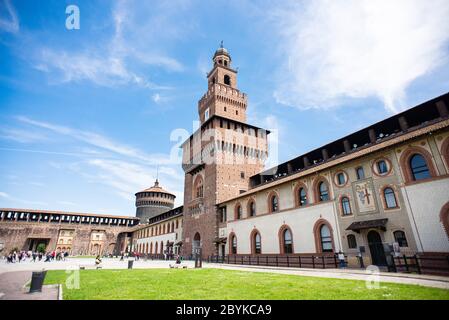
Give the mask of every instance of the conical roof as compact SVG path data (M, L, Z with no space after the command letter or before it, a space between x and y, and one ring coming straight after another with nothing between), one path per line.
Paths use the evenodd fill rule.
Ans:
M175 196L174 194L166 190L159 186L159 183L157 178L153 186L144 190L141 191L135 194L146 192L157 192L162 193L169 194L173 196Z
M220 46L216 51L213 57L213 60L216 56L221 55L225 55L229 57L230 58L231 58L229 53L227 49L223 47L223 43L222 41Z

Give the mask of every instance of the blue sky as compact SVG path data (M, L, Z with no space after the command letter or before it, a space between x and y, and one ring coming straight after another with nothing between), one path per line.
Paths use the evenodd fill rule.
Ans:
M205 73L211 68L211 57L222 39L232 56L233 65L239 69L239 88L249 96L248 121L276 132L279 138L271 164L284 161L407 108L447 92L449 87L449 2L442 0L421 1L417 0L379 1L356 0L316 1L109 1L16 1L0 0L0 206L134 215L134 193L153 184L158 166L161 185L178 195L177 204L182 204L183 176L180 164L176 159L179 142L191 132L197 117L197 103L207 88ZM80 10L80 30L66 30L66 6L76 4Z

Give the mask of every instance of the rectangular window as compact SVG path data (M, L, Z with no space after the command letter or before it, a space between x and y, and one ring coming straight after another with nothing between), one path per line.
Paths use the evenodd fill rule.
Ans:
M357 180L361 180L365 179L365 175L363 167L360 167L356 169L357 179Z

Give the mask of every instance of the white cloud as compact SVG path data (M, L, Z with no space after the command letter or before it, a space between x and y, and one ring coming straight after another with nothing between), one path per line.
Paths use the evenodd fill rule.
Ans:
M0 197L6 198L10 198L10 195L4 192L0 192Z
M161 99L161 97L159 93L157 93L152 96L152 100L156 103L159 103Z
M32 201L24 199L13 197L7 193L3 192L0 192L0 197L5 199L13 203L17 202L29 205L37 205L44 206L48 205L48 203L40 201Z
M53 161L48 164L59 170L69 170L81 175L90 183L108 185L119 196L129 201L134 200L134 194L138 191L152 185L156 176L156 167L159 166L159 174L162 186L177 195L177 202L181 204L183 191L178 189L183 186L183 175L180 171L180 161L170 158L170 155L158 154L148 154L131 146L122 144L102 135L92 132L40 121L21 116L16 118L23 123L39 128L48 130L59 135L64 135L88 145L89 147L82 146L78 148L84 157L81 161L68 164L61 164ZM75 153L70 155L79 155Z
M147 66L154 66L163 68L169 71L179 72L184 70L183 65L174 58L163 52L164 39L178 36L174 30L182 29L171 16L179 10L175 5L164 5L153 3L149 5L139 2L132 4L127 1L117 1L112 11L112 21L114 28L113 35L106 41L106 45L101 41L89 44L87 50L69 51L46 47L40 50L34 68L46 73L58 72L63 76L55 80L64 83L70 82L89 81L98 85L110 87L125 85L135 85L142 88L162 90L171 87L156 84L143 75L141 69ZM160 28L164 33L155 32L156 27ZM141 17L142 13L148 13L150 16ZM161 19L159 15L166 18ZM153 14L158 11L158 15ZM54 76L51 81L55 81Z
M22 143L30 143L47 140L46 136L40 133L19 129L11 128L2 128L1 131L0 135L0 139L3 139L10 140Z
M95 174L89 174L85 167L72 167L73 170L82 174L92 183L100 183L112 187L115 193L126 200L131 201L135 200L134 194L152 185L156 178L156 169L153 165L152 167L133 163L132 160L117 160L99 159L89 159L86 164L94 169ZM178 173L174 168L163 166L159 168L159 177L162 187L174 193L177 197L177 202L181 204L183 200L182 191L177 188L183 185L183 176Z
M344 98L355 98L376 97L382 100L387 110L397 112L406 95L406 89L414 80L432 71L448 58L447 46L449 38L449 2L444 0L380 0L376 1L364 0L318 0L307 2L305 6L296 3L285 10L276 11L275 15L282 42L282 50L286 57L286 62L280 74L280 84L274 95L278 102L303 109L312 108L328 108L338 105Z
M34 68L47 73L54 71L60 72L63 77L59 80L64 83L71 82L76 82L88 80L98 85L111 87L122 85L136 85L143 88L154 89L163 89L167 87L157 85L129 70L126 66L124 60L113 56L103 57L88 53L68 53L64 51L58 51L50 49L44 49L41 53L41 62Z
M16 33L18 32L20 27L19 24L19 20L16 12L13 6L10 1L11 0L4 0L0 2L0 11L1 15L0 20L0 30L1 30L12 33ZM6 17L5 15L6 12Z
M20 115L17 119L24 123L49 130L59 134L65 135L95 147L99 148L124 156L133 158L136 160L144 161L149 164L155 165L160 164L173 164L176 162L165 155L149 155L136 148L114 141L102 135L89 131L74 129L69 127L63 126L41 121L37 121Z

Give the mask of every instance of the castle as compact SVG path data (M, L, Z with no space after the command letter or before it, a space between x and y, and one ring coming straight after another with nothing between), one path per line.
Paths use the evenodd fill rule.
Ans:
M114 218L99 215L91 216L16 209L0 209L0 241L8 250L14 246L27 249L40 239L53 248L60 248L58 240L68 241L61 231L73 233L72 244L83 238L78 248L111 253L126 250L156 256L166 253L180 254L187 257L200 248L203 256L250 256L265 255L282 256L310 254L325 256L342 250L347 256L350 263L356 264L356 258L362 255L369 264L385 265L388 250L409 254L448 254L449 248L449 94L445 94L400 113L269 169L263 170L268 154L267 130L247 123L248 97L237 88L237 71L233 69L231 55L222 45L214 54L212 68L207 75L207 91L198 102L198 115L201 126L183 144L184 195L183 206L174 208L175 195L159 187L158 180L153 187L136 193L136 218L120 217L121 223L111 224ZM55 229L50 235L41 230L35 237L33 229L47 224ZM88 219L84 223L76 217ZM42 219L47 214L49 221Z

